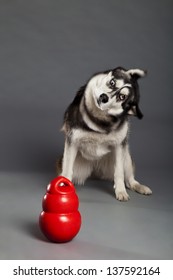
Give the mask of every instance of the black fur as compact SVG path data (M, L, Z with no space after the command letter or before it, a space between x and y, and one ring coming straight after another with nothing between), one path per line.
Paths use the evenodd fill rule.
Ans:
M85 91L86 85L84 86L82 86L77 93L74 99L67 109L64 115L64 123L66 123L67 127L67 128L71 129L72 128L77 128L82 127L87 130L91 130L90 129L85 122L84 124L84 122L82 116L79 109L82 97L83 97Z

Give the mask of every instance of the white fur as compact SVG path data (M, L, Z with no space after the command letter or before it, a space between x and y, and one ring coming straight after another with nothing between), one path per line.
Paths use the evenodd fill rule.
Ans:
M131 69L127 71L126 70L126 74L131 75L137 74L139 77L143 77L147 74L144 73L146 72L140 69Z
M122 87L121 94L128 95L129 93L129 88L127 87L123 88Z
M123 79L117 79L116 82L116 87L121 88L124 84L124 83Z
M125 124L119 132L118 134L113 132L108 135L102 135L95 133L84 132L83 130L79 129L73 131L72 144L68 144L66 140L65 145L63 160L63 164L62 175L66 177L75 183L79 184L83 184L88 177L93 173L97 176L104 179L108 179L114 182L114 186L116 198L121 201L126 201L130 198L126 190L125 185L129 188L143 194L151 194L152 192L149 188L140 184L135 180L133 170L132 161L129 152L128 147L125 149L123 149L121 143L124 137L127 134L128 126L126 122Z
M126 136L127 134L128 126L126 122L121 129L118 134L116 132L112 132L107 135L106 134L102 134L90 132L83 131L82 129L78 129L74 130L72 138L72 140L77 148L77 149L82 155L82 156L88 160L98 160L105 155L110 152L112 148L116 145L120 145L120 144Z
M64 148L63 163L62 169L63 171L63 176L70 179L71 181L73 177L73 168L75 160L77 153L77 147L74 145L69 145L67 141L66 140Z

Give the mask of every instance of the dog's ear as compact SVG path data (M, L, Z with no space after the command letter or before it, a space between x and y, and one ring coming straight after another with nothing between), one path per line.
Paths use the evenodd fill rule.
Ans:
M147 72L148 71L144 70L136 68L137 69L130 69L126 71L126 73L131 80L134 88L134 96L133 100L129 103L130 107L128 111L127 112L128 115L132 115L138 117L140 119L142 119L143 115L140 109L138 103L139 105L139 98L140 96L139 91L139 87L137 81L139 78L144 77L146 76Z
M133 104L130 109L129 109L127 113L128 115L132 115L138 117L140 119L144 118L143 117L143 115L138 105L139 104Z
M137 69L130 69L126 71L126 74L130 77L136 79L136 80L142 77L145 77L147 73L147 70Z

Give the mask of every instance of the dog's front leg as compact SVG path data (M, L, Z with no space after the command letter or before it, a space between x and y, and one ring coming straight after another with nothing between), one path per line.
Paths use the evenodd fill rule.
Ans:
M128 188L137 192L141 194L148 195L152 194L152 190L147 186L141 184L137 181L135 180L134 175L134 167L132 163L132 160L130 155L128 146L126 145L124 148L125 152L124 169L125 177L125 181L127 188Z
M124 152L122 146L123 145L117 145L116 149L115 150L116 154L115 155L115 159L114 176L114 186L116 198L121 201L126 201L129 199L129 195L127 193L125 188L124 177Z
M67 178L72 181L73 177L73 169L74 163L77 153L77 147L73 144L68 143L67 139L65 142L63 158L62 169L62 173L61 175Z

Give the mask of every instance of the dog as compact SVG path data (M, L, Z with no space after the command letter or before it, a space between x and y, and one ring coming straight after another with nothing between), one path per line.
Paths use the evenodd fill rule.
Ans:
M85 85L80 88L72 102L67 109L64 115L64 120L62 130L65 134L64 154L59 160L57 166L57 173L67 178L77 184L83 184L88 177L93 176L102 179L114 181L114 190L116 199L120 201L127 201L129 198L126 188L130 189L144 195L150 195L152 192L150 188L139 183L134 176L134 165L129 150L128 138L129 130L129 117L132 115L142 119L143 115L139 107L139 101L140 95L139 90L138 79L146 75L146 71L139 69L131 69L127 70L121 67L94 74Z

